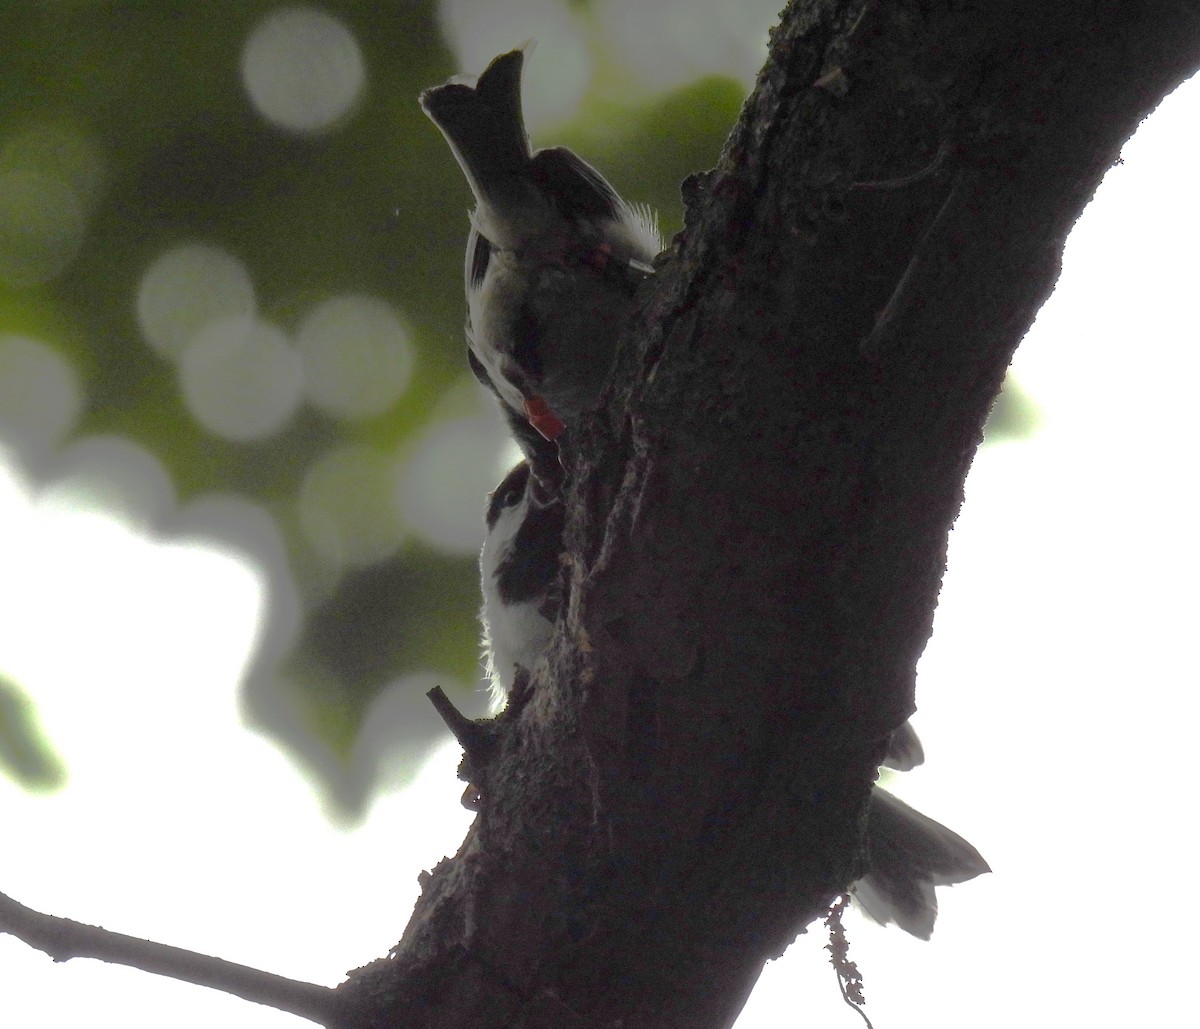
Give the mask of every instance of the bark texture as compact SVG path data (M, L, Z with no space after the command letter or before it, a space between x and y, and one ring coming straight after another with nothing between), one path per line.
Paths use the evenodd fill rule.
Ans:
M952 2L810 0L788 6L765 68L716 169L686 184L687 226L662 263L624 347L607 407L569 442L568 605L552 645L549 670L499 724L477 775L484 805L460 852L427 875L411 922L392 955L357 971L341 988L345 1027L704 1029L731 1025L761 970L860 873L863 810L888 733L914 709L914 668L928 637L963 481L1012 352L1055 282L1064 238L1127 137L1163 96L1200 64L1200 13L1183 0Z

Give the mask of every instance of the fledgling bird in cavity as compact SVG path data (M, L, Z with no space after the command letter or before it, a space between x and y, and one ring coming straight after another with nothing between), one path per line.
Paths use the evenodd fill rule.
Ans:
M545 504L537 494L539 486L527 462L520 462L490 495L486 515L487 531L481 557L483 643L487 671L497 706L512 690L518 675L530 675L547 647L560 602L558 586L564 519L561 499ZM991 870L976 849L962 837L876 786L871 795L866 831L869 870L850 890L867 916L884 925L894 922L913 936L929 939L938 913L935 887L964 882ZM884 765L902 771L920 764L925 758L919 741L909 722L893 732Z
M632 312L634 290L652 271L652 261L663 247L649 210L625 203L599 173L569 149L557 147L532 152L523 122L520 91L524 48L496 57L473 86L454 81L426 90L419 99L423 109L444 134L476 200L466 252L467 333L469 362L475 375L498 395L508 422L527 457L534 458L540 441L555 439L584 412L594 408L613 366L618 336Z

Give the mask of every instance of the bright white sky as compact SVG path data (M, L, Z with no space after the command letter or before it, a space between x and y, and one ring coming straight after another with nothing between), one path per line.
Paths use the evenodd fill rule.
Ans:
M1044 415L1035 438L983 450L969 480L934 637L920 669L918 725L928 764L896 781L896 792L975 842L995 873L942 895L942 912L931 944L849 918L852 953L865 977L869 1013L879 1029L1177 1023L1200 905L1186 877L1193 862L1191 752L1195 737L1200 563L1192 414L1200 371L1200 330L1196 326L1200 84L1171 96L1128 146L1071 239L1060 285L1018 353L1014 374ZM81 511L0 464L0 669L31 690L50 738L69 761L70 783L56 794L30 796L0 778L5 824L0 889L37 908L328 984L391 947L408 919L420 871L456 849L470 818L458 802L455 748L441 749L409 789L380 797L364 826L348 833L329 824L305 781L270 742L242 728L236 692L264 598L258 576L234 557L189 543L147 539L117 517ZM30 1029L119 1022L126 1029L299 1027L301 1020L172 981L82 960L59 966L8 937L0 937L4 1025ZM816 930L767 971L738 1029L798 1024L858 1027L858 1017L843 1006Z

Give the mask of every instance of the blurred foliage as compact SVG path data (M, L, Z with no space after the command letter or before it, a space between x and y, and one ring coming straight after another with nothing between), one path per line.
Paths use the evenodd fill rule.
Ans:
M81 436L117 435L136 442L163 463L180 507L211 493L240 495L270 513L284 543L285 568L272 568L268 580L292 582L299 599L298 629L264 645L248 676L246 709L251 720L277 735L326 783L328 793L353 810L370 794L371 782L339 782L364 715L387 684L422 671L475 688L479 681L477 564L470 548L449 551L408 530L388 556L368 565L333 568L306 535L296 498L306 469L331 448L355 443L401 459L438 419L464 415L465 366L461 272L469 193L442 139L418 109L416 95L457 71L430 3L330 2L320 8L347 27L361 50L367 88L349 113L325 132L287 132L269 123L249 101L240 66L248 35L282 5L264 2L48 3L19 0L0 7L0 143L46 132L57 172L75 185L85 230L60 271L26 280L0 275L0 336L39 340L68 361L82 389L82 410L66 437L39 455L17 435L35 474L51 474L53 453ZM331 296L353 294L383 298L403 315L416 356L411 381L399 401L374 417L340 420L304 404L274 433L251 441L223 438L206 429L187 406L177 365L147 344L137 314L139 284L152 262L172 246L199 242L231 254L251 272L259 316L292 334L307 310ZM705 80L666 97L586 97L575 123L542 144L569 141L609 173L622 192L663 210L665 232L678 226L678 184L691 170L712 165L744 92L728 80ZM25 782L54 778L22 695L5 692L4 756ZM55 217L10 194L20 219L5 241L30 260L44 257L28 221ZM414 709L395 734L429 734L434 725ZM241 547L271 564L259 541L247 537ZM0 433L14 431L0 410ZM473 502L481 513L486 484Z
M285 130L262 116L248 95L244 67L248 38L287 5L251 0L206 3L7 0L0 12L0 336L36 339L69 362L83 397L78 418L62 417L70 432L40 451L7 422L3 404L30 407L18 389L0 395L0 425L36 473L51 474L50 456L74 439L111 433L135 442L163 463L180 507L205 494L236 494L267 512L279 535L278 553L252 533L237 542L267 568L275 611L245 685L247 717L285 742L348 813L360 809L373 783L351 781L349 755L371 704L391 682L422 672L475 688L479 680L475 542L447 550L411 525L377 561L339 564L314 544L298 502L306 471L331 449L355 444L401 462L436 425L479 410L466 401L461 272L469 192L443 141L418 108L417 93L456 72L432 2L326 2L320 9L349 31L365 69L365 89L346 113L318 131ZM216 435L196 417L181 389L180 365L149 345L138 315L139 288L154 260L181 243L204 243L232 256L251 273L258 316L292 335L310 309L335 295L369 296L387 301L406 323L415 359L408 388L384 412L356 418L331 417L317 403L300 404L277 430L250 441ZM566 143L600 167L624 196L658 208L667 239L681 225L677 186L690 172L712 167L743 100L745 86L725 76L702 77L663 95L640 92L598 42L589 90L571 121L534 145ZM53 783L62 771L39 737L25 696L5 683L0 762L25 783ZM417 691L393 731L416 754L437 726ZM281 612L290 589L297 599L293 626ZM332 73L322 58L311 63L314 82ZM487 481L465 502L482 512ZM569 3L583 26L595 5ZM445 467L447 494L460 468ZM528 31L495 48L520 44Z
M34 707L26 694L14 683L0 676L0 770L29 790L52 790L62 785L66 778L66 770L58 755L44 737L38 724Z
M1010 376L1006 381L991 411L985 430L985 442L996 442L1029 438L1037 429L1042 419L1037 405L1022 389L1019 384Z

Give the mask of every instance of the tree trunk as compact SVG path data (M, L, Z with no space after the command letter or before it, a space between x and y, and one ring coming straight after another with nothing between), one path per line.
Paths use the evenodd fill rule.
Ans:
M953 2L810 0L789 5L758 84L715 170L686 184L687 225L647 287L604 410L563 448L570 475L566 612L529 700L500 720L489 760L475 769L484 805L460 852L427 875L412 921L392 955L358 971L340 989L354 1027L706 1029L731 1025L761 970L861 872L864 806L888 735L913 710L914 668L928 637L964 479L1013 350L1056 281L1064 238L1127 137L1164 95L1200 64L1200 6L1182 0Z

